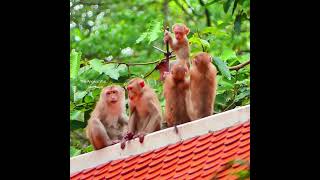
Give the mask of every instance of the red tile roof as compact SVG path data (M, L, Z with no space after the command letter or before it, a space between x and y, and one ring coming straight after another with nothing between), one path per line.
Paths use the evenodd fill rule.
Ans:
M71 175L71 180L86 179L210 179L214 177L217 179L235 179L236 176L232 175L232 173L247 169L247 166L238 164L237 163L230 165L229 162L233 160L250 160L250 121L217 131L213 133L209 133L186 140L141 154L136 155L123 159L114 160L93 168L87 169Z

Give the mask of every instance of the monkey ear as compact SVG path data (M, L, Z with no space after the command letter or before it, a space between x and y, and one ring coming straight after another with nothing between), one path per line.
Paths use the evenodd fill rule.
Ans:
M140 81L139 84L142 89L145 85L144 81Z
M176 25L175 23L172 27L172 30L173 32Z
M186 27L185 28L185 34L188 35L190 31L190 29Z

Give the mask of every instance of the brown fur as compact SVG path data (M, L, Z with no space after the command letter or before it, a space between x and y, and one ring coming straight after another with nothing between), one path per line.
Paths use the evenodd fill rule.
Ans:
M145 134L160 130L160 123L162 119L161 108L160 103L156 94L153 89L152 89L145 83L143 79L139 78L135 78L130 80L127 87L128 91L129 103L130 112L129 123L129 133L133 133L134 135L141 134ZM143 85L140 84L143 83Z
M86 133L89 140L93 146L95 150L100 149L118 142L123 138L124 132L126 132L128 127L128 118L125 112L125 93L124 89L117 85L113 85L104 88L101 92L99 101L97 103L93 111L89 120L88 121L88 125L86 129Z
M189 82L186 78L187 71L188 71L186 66L182 64L175 64L172 69L170 74L166 77L164 84L164 94L166 102L165 113L165 118L169 127L176 125L185 123L191 121L191 119L187 111L188 102L186 98L189 98L189 92L190 94L189 87Z
M194 59L193 65L190 70L190 80L191 100L193 107L192 118L193 120L201 118L212 115L214 111L214 105L216 93L216 77L217 71L215 66L211 62L211 58L209 54L203 52L197 54Z
M174 37L173 39L168 31L165 32L164 37L164 42L166 43L168 42L170 46L171 50L172 49L176 56L176 58L179 63L183 63L186 64L190 69L190 62L189 57L190 52L188 40L187 35L188 35L190 31L188 27L187 27L183 24L177 24L173 25L172 29L175 35L175 39Z

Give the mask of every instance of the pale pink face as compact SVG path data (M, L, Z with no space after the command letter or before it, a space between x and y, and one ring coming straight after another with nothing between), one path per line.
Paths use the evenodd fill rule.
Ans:
M177 25L175 27L174 25L173 31L175 35L175 38L179 41L180 41L184 40L184 37L189 33L189 29L183 26Z
M117 88L113 86L111 87L110 87L105 90L105 94L107 102L107 103L112 104L116 104L119 100L120 102L120 97L121 93L118 88Z
M129 83L129 85L127 87L128 92L128 96L131 101L134 101L140 96L142 89L144 86L145 85L143 80L136 80L136 81Z

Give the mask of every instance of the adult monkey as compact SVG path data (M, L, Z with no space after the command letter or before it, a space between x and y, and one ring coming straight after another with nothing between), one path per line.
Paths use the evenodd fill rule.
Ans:
M90 142L93 146L95 150L101 149L107 146L109 146L119 142L123 137L123 133L127 131L128 125L128 118L125 112L125 90L121 87L117 85L113 85L104 88L101 92L99 100L96 105L93 111L89 120L88 121L88 125L86 129L86 133L88 138Z

